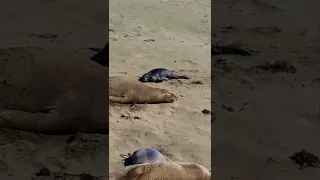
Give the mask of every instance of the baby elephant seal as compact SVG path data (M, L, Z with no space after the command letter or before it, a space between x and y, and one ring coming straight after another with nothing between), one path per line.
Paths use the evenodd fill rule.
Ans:
M141 77L139 79L140 82L153 82L157 83L165 81L172 79L189 79L189 77L185 76L181 76L176 74L172 71L162 68L156 68L158 69L154 69L145 74Z
M109 179L112 180L159 180L211 180L211 173L207 169L202 166L197 164L185 163L167 163L165 164L143 164L128 166L122 169L119 169L109 174Z
M152 148L142 148L137 150L132 154L132 155L124 160L124 165L127 166L138 164L153 163L158 163L162 164L167 163L167 161L165 157L158 151Z
M174 94L167 90L148 86L136 80L131 79L120 76L111 76L113 77L109 77L109 102L119 103L124 104L146 104L167 103L171 103L177 100L177 98Z

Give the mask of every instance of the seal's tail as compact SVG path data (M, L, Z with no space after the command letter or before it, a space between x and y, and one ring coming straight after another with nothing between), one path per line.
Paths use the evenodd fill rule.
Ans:
M172 78L174 79L191 79L189 77L182 75L177 75Z

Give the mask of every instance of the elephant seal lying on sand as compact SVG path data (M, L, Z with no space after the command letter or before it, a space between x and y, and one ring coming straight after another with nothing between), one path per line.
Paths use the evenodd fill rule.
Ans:
M137 150L131 155L130 153L130 156L128 158L124 159L124 165L126 166L138 164L153 163L167 163L167 161L165 157L158 151L152 148L142 148Z
M136 80L120 76L111 76L113 77L109 77L109 102L112 102L126 104L144 104L167 103L171 103L177 100L177 97L171 92L167 90L148 86Z
M178 75L174 72L164 68L156 68L141 76L139 79L140 82L153 82L157 83L170 80L173 79L189 79L189 77L182 75Z
M79 132L90 133L101 133L106 134L109 132L108 121L109 116L108 111L108 81L105 80L108 75L108 69L91 62L82 56L83 51L79 50L75 54L74 50L34 48L10 48L8 49L0 49L0 63L1 67L0 76L0 126L8 128L46 134L67 134Z
M155 179L164 180L211 180L211 173L207 169L202 166L197 164L185 163L168 163L166 164L143 164L128 166L122 169L119 169L110 173L109 176L109 180L152 180L150 179L157 180Z

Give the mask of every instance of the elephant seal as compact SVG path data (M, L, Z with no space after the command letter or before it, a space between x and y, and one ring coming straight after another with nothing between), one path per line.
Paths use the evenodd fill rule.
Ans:
M109 105L107 98L108 96L108 81L104 80L109 73L108 68L97 66L83 57L81 51L76 53L72 50L60 49L48 49L28 47L16 47L18 48L0 49L0 62L1 66L0 77L0 127L45 134L70 134L79 132L109 134L109 114L107 110ZM78 59L75 64L73 59Z
M143 148L136 150L133 154L128 157L129 158L124 159L124 165L126 166L138 164L153 163L167 163L167 161L165 157L158 151L152 148Z
M197 164L187 163L168 163L166 164L143 164L128 166L124 168L115 170L109 174L109 179L112 180L149 180L153 179L170 180L211 180L211 173L207 169L202 166Z
M158 69L154 69L143 75L139 78L139 81L142 82L153 82L157 83L165 81L172 79L189 79L189 77L185 76L178 75L176 74L172 71L168 70L164 68L156 68Z
M162 89L148 86L136 80L120 76L111 76L113 77L109 77L109 102L119 103L124 104L146 104L167 103L171 103L177 100L178 98L171 92L165 89Z
M99 51L92 57L90 59L99 64L105 67L109 67L109 43L107 43L101 51ZM95 51L95 49L91 48L90 49Z

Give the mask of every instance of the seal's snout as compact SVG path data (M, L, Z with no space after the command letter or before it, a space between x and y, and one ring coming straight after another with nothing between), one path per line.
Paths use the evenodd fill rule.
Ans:
M138 81L142 82L146 82L147 81L145 77L143 76L139 78Z
M170 103L175 101L178 100L177 95L176 97L173 93L169 92L166 94L166 96L167 98Z
M177 100L178 99L174 94L169 91L164 89L160 89L160 93L161 92L158 96L160 95L160 97L162 100L162 102L171 103Z

